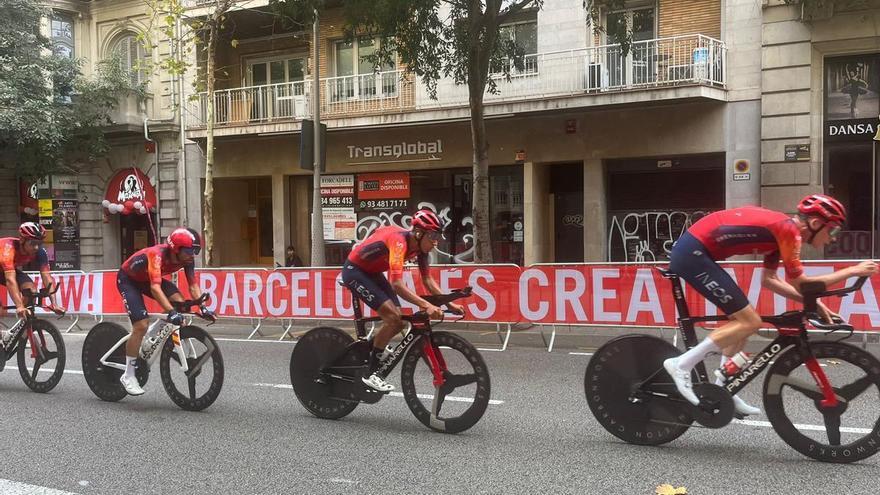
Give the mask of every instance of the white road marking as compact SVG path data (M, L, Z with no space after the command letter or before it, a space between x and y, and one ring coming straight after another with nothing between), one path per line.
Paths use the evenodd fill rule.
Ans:
M253 386L285 389L292 389L292 385L288 384L257 383L256 383L252 383ZM473 399L453 396L447 396L444 400L459 402L473 402ZM417 394L417 397L424 399L433 400L433 395L425 394ZM494 405L499 405L505 402L502 400L489 399L489 404ZM405 397L401 392L391 392L387 395L395 397Z
M229 338L228 338L215 337L214 339L217 341L240 342L251 343L257 342L258 343L272 343L291 344L295 344L297 341L284 340L256 339Z
M76 495L72 492L64 491L50 488L13 481L4 479L0 479L0 493L7 495Z
M570 355L575 355L590 356L594 355L594 353L588 352L569 352Z
M733 419L733 423L749 426L762 427L772 427L771 423L766 421L746 420ZM795 427L800 430L813 431L826 431L825 427L821 425L803 424L794 424ZM840 430L843 433L870 434L873 430L864 428L859 428L841 427Z
M79 370L75 370L65 369L63 373L68 374L74 374L83 375L83 371ZM53 368L41 368L38 372L52 373L56 370ZM28 372L33 370L32 366L27 368Z
M331 478L327 480L332 483L349 484L357 484L357 481L341 478Z

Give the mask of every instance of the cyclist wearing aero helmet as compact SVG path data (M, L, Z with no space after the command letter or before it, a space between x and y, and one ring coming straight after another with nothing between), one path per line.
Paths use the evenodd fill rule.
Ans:
M395 388L375 373L379 367L382 354L391 337L403 329L398 295L427 313L431 318L439 318L442 314L441 310L417 295L404 284L402 278L405 261L416 259L424 287L433 294L441 294L439 287L429 273L428 255L436 246L442 235L442 223L432 210L421 209L412 216L412 228L408 230L397 226L386 226L378 229L352 250L343 266L342 273L343 283L352 290L353 294L379 314L383 323L374 337L369 359L369 371L362 379L366 385L378 391L389 392ZM448 307L459 314L463 313L463 308L451 302ZM383 274L386 270L388 274L387 280Z
M171 274L183 269L192 298L197 300L201 295L201 291L195 280L194 271L194 257L199 254L201 246L201 238L198 232L190 228L176 228L168 237L166 243L156 245L139 250L124 262L117 274L117 286L132 324L132 334L126 345L126 372L119 378L129 395L140 395L144 393L135 375L138 353L149 324L148 313L143 300L145 295L154 299L167 314L167 321L175 325L181 325L184 317L174 310L169 300L179 302L184 300L178 288L163 276ZM200 308L202 318L215 319L214 314L203 305Z
M16 315L20 318L26 318L28 311L23 303L22 290L34 290L34 282L21 270L25 266L35 262L41 276L44 287L53 290L55 282L50 273L48 255L42 245L46 235L45 227L33 222L25 222L19 226L19 237L0 238L0 266L5 274L0 280L0 284L5 285L10 296L16 308ZM53 295L51 309L57 313L63 311L56 307Z
M680 356L665 360L664 366L684 398L696 406L700 401L692 390L691 369L711 353L722 353L722 365L744 347L748 338L759 330L761 318L732 278L716 262L738 254L764 254L762 286L777 294L796 301L803 301L798 287L807 282L822 282L830 286L851 277L873 275L879 268L874 261L866 261L828 274L817 276L806 276L800 258L802 241L816 248L821 248L835 240L846 220L846 213L842 204L832 197L821 194L811 194L802 199L797 207L799 213L792 217L785 214L754 206L735 208L712 213L693 224L675 244L670 255L670 269L729 316L729 322L716 329L700 343ZM735 396L735 409L741 414L757 414L761 411ZM833 313L819 301L820 315L829 322ZM780 260L784 268L786 280L777 277L777 270Z

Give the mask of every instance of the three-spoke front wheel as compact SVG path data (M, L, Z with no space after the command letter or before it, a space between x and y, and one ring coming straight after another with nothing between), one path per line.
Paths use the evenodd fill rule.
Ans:
M183 409L193 411L203 410L211 405L218 397L222 387L224 378L223 358L215 339L203 329L195 326L185 326L179 328L177 335L173 334L165 341L160 358L160 373L163 386L173 402ZM175 341L180 342L180 349L175 345ZM187 370L182 369L185 361Z
M33 391L43 393L50 391L58 384L63 375L66 360L65 345L58 329L48 321L35 319L30 322L30 329L22 333L18 345L17 357L20 376L25 384Z
M862 460L875 454L880 447L880 362L871 354L857 347L839 342L814 342L809 346L832 386L839 404L831 408L822 405L823 394L806 366L798 348L793 347L781 354L770 368L764 383L764 401L767 417L778 435L789 445L803 455L825 462L847 463Z
M478 422L485 412L490 400L490 376L484 360L476 348L463 338L449 332L434 332L429 343L424 336L417 340L404 358L401 374L402 388L407 405L416 417L426 426L436 431L448 433L457 433L468 429ZM430 346L442 371L443 383L437 387L433 367L426 346Z

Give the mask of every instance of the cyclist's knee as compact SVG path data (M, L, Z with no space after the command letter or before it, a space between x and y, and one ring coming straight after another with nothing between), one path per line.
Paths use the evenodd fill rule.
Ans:
M757 333L762 324L761 317L754 308L748 306L732 315L750 335Z
M381 316L386 326L398 332L403 326L403 322L399 308L392 305L382 307Z
M132 333L137 334L141 333L145 333L149 325L149 319L143 319L145 320L140 320L136 322L132 323Z

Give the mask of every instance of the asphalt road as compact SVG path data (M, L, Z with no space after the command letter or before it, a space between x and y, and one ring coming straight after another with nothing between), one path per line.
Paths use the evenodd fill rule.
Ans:
M48 394L34 394L22 384L13 360L0 376L5 431L0 469L0 493L92 494L143 493L584 493L654 494L663 483L686 488L688 494L839 493L874 493L880 455L856 465L831 465L809 460L787 446L759 416L751 424L732 424L720 430L692 428L681 438L663 447L640 447L622 443L603 430L590 413L583 394L583 373L590 357L588 349L547 351L539 348L513 347L504 352L483 352L491 373L493 403L477 426L457 436L431 432L415 419L400 397L391 396L374 405L362 405L339 422L314 418L302 408L289 386L288 366L293 343L220 340L226 368L224 387L216 403L198 414L178 409L166 395L156 375L146 386L147 395L110 404L99 400L89 390L80 371L83 333L65 334L68 351L67 371L58 387ZM752 383L743 395L757 405L760 386ZM399 386L399 371L393 372L390 381Z

